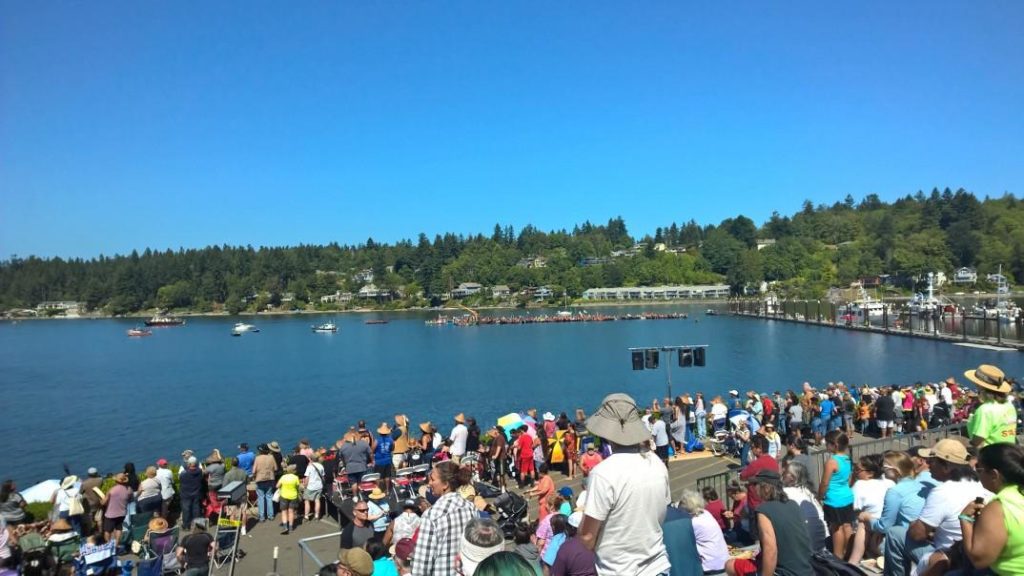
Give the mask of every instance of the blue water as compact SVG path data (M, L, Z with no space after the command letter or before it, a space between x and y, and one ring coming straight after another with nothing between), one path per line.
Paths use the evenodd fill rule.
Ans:
M190 319L185 327L156 329L151 337L133 340L124 334L134 320L62 320L0 323L0 396L3 406L1 478L14 478L23 486L60 475L64 461L79 475L90 465L105 473L131 460L140 468L162 457L177 461L186 447L205 457L213 447L232 455L239 442L259 443L277 439L286 448L305 436L316 446L330 444L361 418L373 428L399 411L416 423L431 420L447 435L456 412L475 416L483 427L508 412L534 407L542 411L595 410L604 394L623 390L645 405L666 394L666 369L633 372L627 347L709 344L706 368L671 368L675 393L700 390L712 395L732 388L771 391L799 387L805 379L818 386L831 381L874 385L941 379L984 363L995 363L1012 375L1024 374L1020 353L987 351L931 341L725 316L705 317L700 309L681 307L692 319L544 325L437 327L423 325L428 314L261 317L251 320L262 332L235 338L229 335L235 318ZM334 334L311 333L310 324L335 319L341 330ZM363 325L367 318L388 318L387 325ZM640 312L639 308L601 310L610 314Z

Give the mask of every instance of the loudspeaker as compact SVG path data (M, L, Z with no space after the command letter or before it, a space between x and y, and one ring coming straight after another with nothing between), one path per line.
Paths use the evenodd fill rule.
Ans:
M693 349L693 362L694 366L700 367L704 367L706 362L706 349L702 347Z
M645 368L650 369L657 369L659 366L659 351L656 349L647 349L645 352Z
M643 352L639 351L631 351L632 367L633 370L644 370L644 361Z
M229 504L234 505L240 504L247 498L247 483L242 481L235 481L223 486L218 490L217 495L218 500L225 501Z
M687 348L683 348L678 351L678 365L681 367L693 367L693 353L691 349Z

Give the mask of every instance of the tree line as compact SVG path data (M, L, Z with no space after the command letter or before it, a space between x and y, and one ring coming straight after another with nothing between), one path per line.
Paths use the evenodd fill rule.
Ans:
M742 214L715 224L702 225L692 220L669 223L641 236L632 236L621 216L602 224L582 223L569 230L541 231L529 225L519 230L496 223L492 233L467 236L450 233L387 244L370 239L359 245L303 245L291 247L211 246L202 249L154 250L86 259L15 257L0 262L0 310L34 307L42 301L69 300L83 302L88 309L120 314L155 308L237 312L270 306L323 307L366 305L362 302L322 304L319 297L340 292L355 293L370 281L390 297L378 298L374 305L395 308L439 303L440 297L464 282L508 286L512 291L547 285L557 297L578 297L589 287L727 283L737 292L767 280L787 296L817 298L830 286L844 286L860 278L887 274L908 278L964 266L976 268L981 276L1001 268L1012 281L1024 279L1024 208L1012 194L980 200L969 191L947 189L909 195L887 204L871 193L858 203L850 196L831 205L805 203L799 212L786 216L775 213L759 227ZM489 300L489 293L483 292L475 300Z

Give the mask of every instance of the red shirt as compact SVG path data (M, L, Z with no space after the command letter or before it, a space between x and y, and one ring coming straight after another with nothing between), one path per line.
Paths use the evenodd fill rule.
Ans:
M743 470L740 475L740 480L749 480L755 476L760 470L772 470L776 472L780 472L778 463L774 458L767 454L762 454L756 459L748 464ZM748 490L748 495L749 505L752 509L756 510L760 503L756 490Z
M583 455L581 459L581 465L584 475L588 475L593 468L603 461L603 457L595 451L592 453L589 451Z
M518 460L533 460L533 445L532 438L527 433L523 433L515 440L519 450Z
M706 502L705 510L707 510L715 519L723 531L726 530L725 520L723 515L725 508L723 503L720 499Z
M763 414L766 421L773 413L774 411L774 404L772 400L765 396L762 400L763 410Z

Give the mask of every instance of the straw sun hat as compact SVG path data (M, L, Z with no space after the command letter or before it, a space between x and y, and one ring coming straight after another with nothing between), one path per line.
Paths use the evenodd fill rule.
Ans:
M1003 394L1008 394L1011 390L1011 386L1006 380L1003 371L995 366L982 364L977 369L965 371L964 375L978 386L992 392Z

